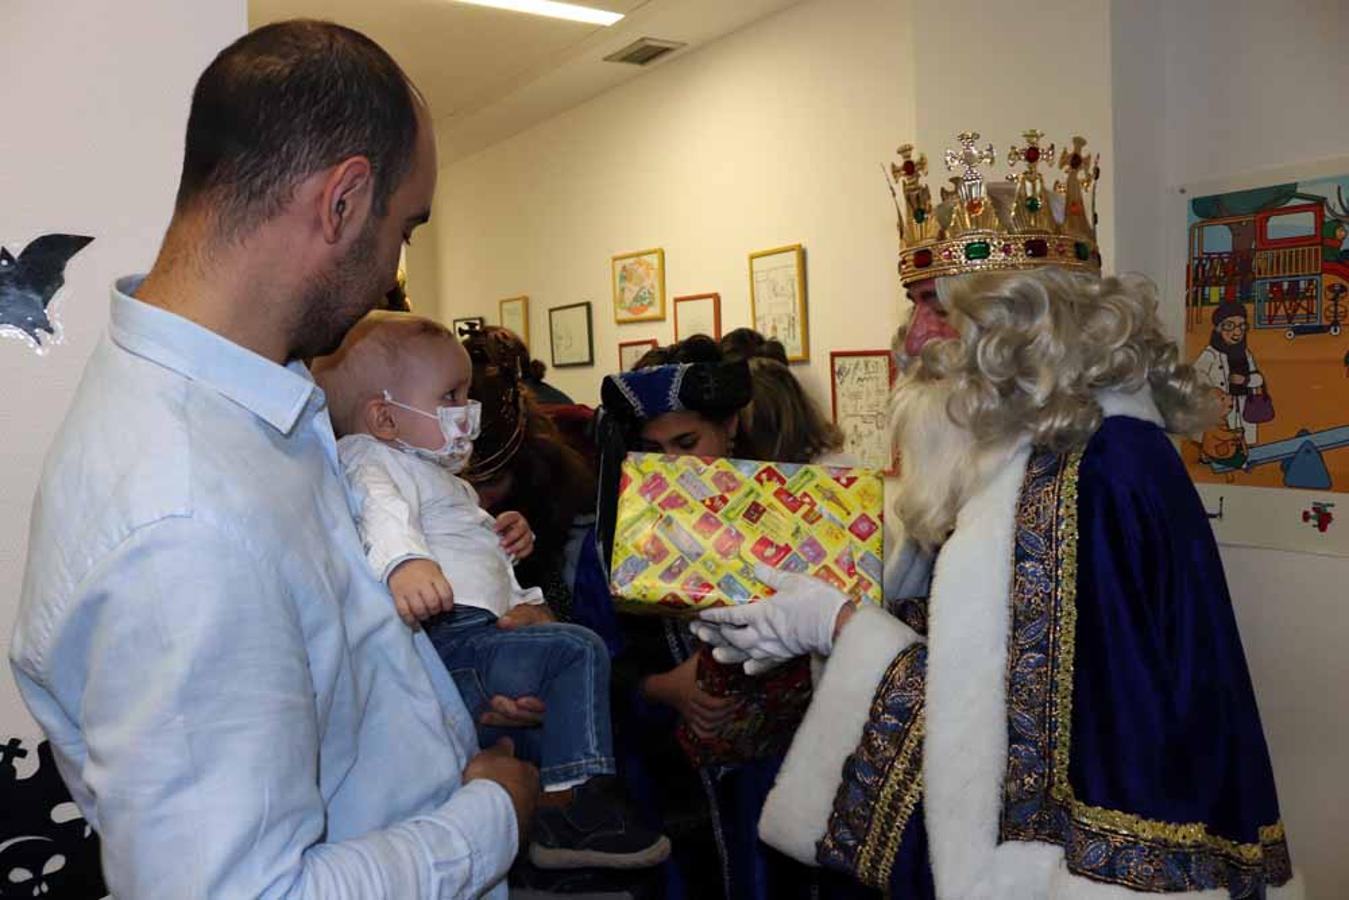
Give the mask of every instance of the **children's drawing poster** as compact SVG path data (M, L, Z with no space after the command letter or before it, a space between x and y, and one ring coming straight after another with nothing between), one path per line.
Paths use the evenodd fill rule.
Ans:
M1183 270L1184 352L1202 382L1223 405L1223 419L1212 428L1182 443L1182 455L1206 502L1220 542L1349 555L1349 526L1339 520L1349 514L1349 206L1349 159L1192 187L1182 189L1184 235L1175 234L1172 249L1185 263L1172 265L1174 277Z
M844 452L853 456L865 466L889 474L893 472L895 459L888 416L888 401L895 374L893 359L889 350L831 351L831 391L834 422L844 436Z

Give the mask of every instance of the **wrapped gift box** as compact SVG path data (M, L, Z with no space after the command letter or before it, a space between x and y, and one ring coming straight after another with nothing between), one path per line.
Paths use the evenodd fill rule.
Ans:
M614 538L610 589L617 602L627 611L693 615L699 609L752 602L773 593L753 576L756 562L822 578L854 597L881 604L883 537L883 484L881 474L869 470L822 466L632 453L623 462Z

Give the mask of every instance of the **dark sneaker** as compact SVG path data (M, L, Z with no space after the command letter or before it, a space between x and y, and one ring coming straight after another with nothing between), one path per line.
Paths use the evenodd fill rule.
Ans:
M668 838L642 825L614 785L612 776L595 777L577 788L572 802L567 807L539 807L533 826L529 858L536 867L543 869L567 869L587 867L619 869L632 869L653 866L666 860L671 850Z

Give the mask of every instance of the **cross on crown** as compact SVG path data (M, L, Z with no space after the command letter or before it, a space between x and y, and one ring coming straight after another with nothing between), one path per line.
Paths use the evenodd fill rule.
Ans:
M1023 138L1027 144L1024 148L1013 145L1010 149L1008 158L1009 164L1016 165L1024 162L1026 169L1026 175L1033 176L1038 174L1037 166L1044 156L1048 156L1052 161L1056 146L1051 142L1047 148L1040 148L1039 143L1040 139L1044 137L1044 133L1034 128L1023 133ZM1018 181L1022 176L1014 173L1010 178Z
M967 184L982 183L983 178L978 169L980 163L991 165L997 160L993 146L990 142L984 149L980 150L975 146L980 137L978 132L962 132L957 137L962 149L958 152L949 149L944 152L947 171L953 170L958 166L963 166L962 181Z

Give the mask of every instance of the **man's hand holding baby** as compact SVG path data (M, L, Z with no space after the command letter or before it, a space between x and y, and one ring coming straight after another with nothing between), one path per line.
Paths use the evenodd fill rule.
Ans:
M398 615L411 628L418 629L418 623L440 613L448 612L454 608L454 593L440 566L432 560L423 558L405 560L397 566L388 578L388 586L393 597Z

